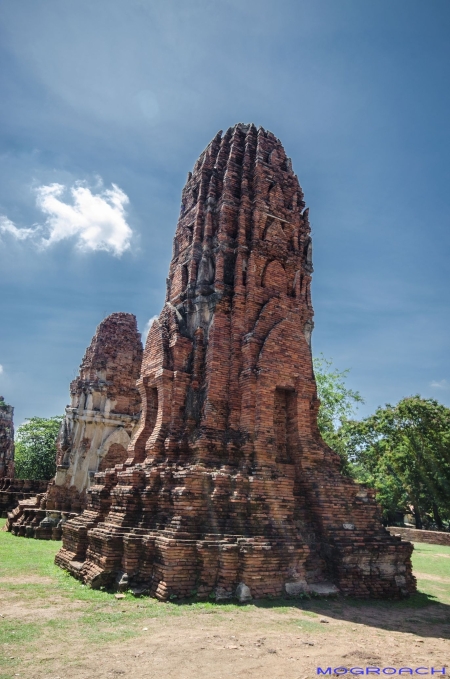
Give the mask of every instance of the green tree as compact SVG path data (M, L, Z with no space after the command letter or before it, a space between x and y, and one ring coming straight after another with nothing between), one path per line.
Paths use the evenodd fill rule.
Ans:
M377 489L377 497L387 521L393 522L396 511L409 512L412 507L417 529L427 525L441 529L450 518L450 409L432 399L423 399L417 395L403 399L395 406L388 404L383 408L378 408L375 414L358 422L349 422L345 424L347 452L357 479Z
M63 417L56 416L49 418L32 417L19 427L16 434L15 451L15 467L16 477L22 479L50 480L54 476L56 469L56 440Z
M313 364L319 398L321 403L318 416L318 426L322 437L327 444L340 455L342 463L342 471L348 475L352 475L352 468L349 464L347 454L347 431L346 424L354 414L358 404L363 404L364 400L359 392L347 388L345 383L350 369L340 371L333 367L332 360L325 358L323 354L319 356L313 359Z

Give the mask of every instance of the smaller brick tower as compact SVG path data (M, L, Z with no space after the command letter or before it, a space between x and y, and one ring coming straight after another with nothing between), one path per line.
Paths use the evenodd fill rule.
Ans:
M71 491L79 495L84 506L85 493L95 472L124 463L127 457L127 450L132 432L138 421L141 407L140 395L136 386L142 359L142 344L135 316L129 313L113 313L100 323L81 363L79 374L70 384L71 405L67 407L57 443L57 470L54 482L55 492L47 502L58 502L56 489L60 488L66 494L65 504Z
M20 503L18 507L9 514L7 526L14 534L28 537L60 539L62 522L83 510L86 502L86 493L96 472L125 462L131 437L138 423L141 405L139 392L136 386L142 359L142 344L135 316L129 313L113 313L101 322L83 358L78 376L70 385L71 404L67 406L57 442L56 476L48 485L46 493Z

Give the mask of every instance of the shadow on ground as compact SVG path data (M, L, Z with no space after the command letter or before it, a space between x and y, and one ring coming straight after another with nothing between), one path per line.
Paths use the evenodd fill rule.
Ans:
M388 631L395 631L412 634L422 637L437 637L450 639L450 605L441 603L432 595L420 591L415 594L401 601L387 600L365 600L342 597L336 597L332 599L307 598L299 600L295 599L288 600L283 598L270 600L257 600L239 607L282 610L286 612L290 610L305 611L320 616L356 624L366 625ZM171 602L183 607L188 607L195 604L195 600L180 600ZM212 603L211 606L220 610L221 606L229 608L229 604Z

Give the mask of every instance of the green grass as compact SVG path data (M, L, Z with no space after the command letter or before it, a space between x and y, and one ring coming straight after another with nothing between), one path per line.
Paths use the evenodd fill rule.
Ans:
M450 578L450 547L420 543L415 543L413 558L414 569L420 572L447 578Z
M442 603L450 604L450 547L420 543L415 543L415 548L413 554L413 567L415 572L446 579L444 580L431 580L417 576L418 584L418 589L429 596L434 598Z

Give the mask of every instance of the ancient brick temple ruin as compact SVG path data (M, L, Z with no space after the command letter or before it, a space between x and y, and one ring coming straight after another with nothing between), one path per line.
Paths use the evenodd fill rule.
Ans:
M14 408L6 403L3 396L0 396L0 479L9 478L14 477L14 429L13 420Z
M30 479L18 479L14 477L5 477L0 480L0 517L5 518L23 501L34 501L36 495L44 493L47 487L48 481Z
M82 511L86 504L86 492L95 473L125 462L132 434L138 423L141 405L139 392L136 386L142 359L142 344L134 315L127 313L114 313L106 318L99 326L84 356L78 376L70 385L71 405L67 407L57 442L56 476L48 485L45 493L20 503L16 510L9 514L7 528L17 535L49 539L60 539L63 521Z
M312 269L310 229L301 187L279 140L265 129L239 124L213 139L196 163L184 189L169 274L166 303L147 339L139 382L144 410L125 463L96 473L95 484L89 489L87 510L63 526L63 546L55 561L91 586L112 584L150 593L160 599L189 596L248 599L256 597L338 592L366 597L400 597L416 590L410 560L412 545L389 534L381 525L380 513L372 492L340 475L338 456L323 443L317 427L318 402L310 349L313 313L310 291Z
M0 517L5 518L12 509L16 507L20 501L29 498L45 489L47 482L31 480L16 479L14 465L14 429L13 422L14 408L5 403L3 396L0 396Z

